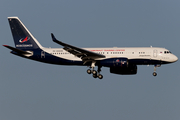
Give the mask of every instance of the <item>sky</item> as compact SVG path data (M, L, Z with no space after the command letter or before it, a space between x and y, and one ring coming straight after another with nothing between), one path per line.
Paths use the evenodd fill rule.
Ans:
M138 71L137 75L117 75L109 73L109 68L102 67L102 73L104 77L102 80L96 79L86 73L88 67L84 66L65 66L46 64L22 58L9 53L10 50L0 45L0 118L2 120L93 120L121 120L176 120L180 119L180 73L179 69L180 65L179 61L167 65L163 65L156 70L158 74L155 78L152 74L155 66L138 66ZM180 13L179 0L110 0L44 0L0 0L0 34L1 38L0 43L2 45L9 45L14 46L13 40L7 18L13 16L18 16L20 19L39 42L45 47L53 47L58 48L62 47L52 41L50 34L53 32L57 39L69 44L79 47L149 47L149 46L166 48L178 57L180 57Z

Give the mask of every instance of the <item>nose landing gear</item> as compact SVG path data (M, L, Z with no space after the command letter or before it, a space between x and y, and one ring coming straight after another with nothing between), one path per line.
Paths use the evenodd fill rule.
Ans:
M160 65L154 65L154 69L153 76L157 76L156 69L156 68L162 66Z
M157 73L155 72L153 72L153 76L157 76Z

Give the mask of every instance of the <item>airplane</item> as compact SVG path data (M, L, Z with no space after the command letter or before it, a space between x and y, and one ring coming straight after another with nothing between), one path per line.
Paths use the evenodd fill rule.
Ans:
M100 74L102 67L109 67L111 73L122 75L133 75L137 74L137 65L154 65L154 69L153 76L157 76L156 69L162 65L177 62L178 58L168 50L164 48L156 47L125 47L121 48L117 47L107 48L80 48L63 42L56 39L54 35L51 32L52 41L64 47L62 48L48 48L42 47L40 43L36 39L25 26L18 17L8 17L8 19L10 26L15 45L15 48L8 45L2 45L5 47L10 49L12 54L25 58L45 63L60 65L68 65L85 66L89 67L87 71L88 74L92 74L92 77L102 79L104 75ZM97 70L94 69L97 65Z

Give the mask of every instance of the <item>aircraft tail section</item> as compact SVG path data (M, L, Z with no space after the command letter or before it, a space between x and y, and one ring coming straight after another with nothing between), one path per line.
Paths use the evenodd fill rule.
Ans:
M24 50L29 49L33 49L42 48L42 46L40 44L29 31L25 26L20 20L18 17L8 17L8 22L9 20L10 27L12 34L14 40L15 46L17 49L23 49L21 50L26 49Z

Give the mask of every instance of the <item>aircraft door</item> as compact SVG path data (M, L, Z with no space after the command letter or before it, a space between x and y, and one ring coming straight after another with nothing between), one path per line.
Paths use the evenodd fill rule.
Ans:
M153 50L153 57L157 57L157 50Z

